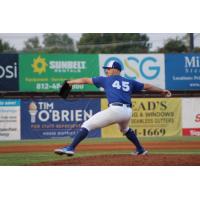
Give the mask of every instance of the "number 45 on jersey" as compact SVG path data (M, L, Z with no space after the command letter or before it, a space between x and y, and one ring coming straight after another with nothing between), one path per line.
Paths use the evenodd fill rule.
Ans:
M130 90L129 82L124 81L123 80L121 84L118 80L117 80L113 82L112 87L118 89L118 90L122 89L123 91L127 91L126 92Z

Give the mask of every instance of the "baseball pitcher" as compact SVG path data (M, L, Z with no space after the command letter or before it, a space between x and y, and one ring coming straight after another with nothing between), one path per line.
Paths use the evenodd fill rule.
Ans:
M103 87L109 104L108 108L95 114L89 119L83 123L78 134L74 138L70 145L62 148L55 149L54 152L57 154L61 155L65 154L69 156L74 155L76 147L81 141L85 139L90 131L98 128L102 128L112 124L117 123L121 132L135 145L136 149L133 155L144 155L148 153L142 146L133 130L129 126L129 122L132 116L132 110L131 97L133 93L138 91L145 90L160 93L167 97L171 97L171 92L157 87L150 84L146 84L142 83L122 77L120 74L122 67L117 61L110 61L107 66L103 67L105 71L107 76L105 77L102 76L90 78L83 78L72 80L66 81L64 88L70 88L71 90L71 85L76 84L93 84L97 87ZM66 97L66 95L63 96Z

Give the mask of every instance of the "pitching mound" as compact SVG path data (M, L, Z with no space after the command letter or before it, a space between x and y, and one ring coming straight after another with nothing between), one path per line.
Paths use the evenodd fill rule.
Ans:
M148 155L142 156L120 155L97 155L99 156L79 157L74 157L69 159L50 162L46 162L34 164L36 166L200 166L200 155Z

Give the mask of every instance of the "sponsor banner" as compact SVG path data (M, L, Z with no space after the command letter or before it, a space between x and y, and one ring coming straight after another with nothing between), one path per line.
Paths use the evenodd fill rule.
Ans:
M48 100L40 99L35 99L33 100L22 100L21 105L22 105L21 114L22 122L21 126L22 132L22 139L37 139L60 138L69 136L73 138L78 131L82 123L88 119L97 112L100 111L100 100L96 99L91 99L71 100L73 101L65 100L58 100L52 99ZM100 137L100 128L89 133L88 137Z
M182 98L182 117L183 131L183 135L186 136L200 136L200 98Z
M200 90L200 54L166 54L165 57L166 80L166 88L172 90Z
M85 77L89 77L98 76L99 74L98 59L98 55L94 54L34 54L20 54L19 60L20 66L20 91L38 91L36 92L44 91L48 92L49 91L57 91L60 87L64 80ZM73 91L98 91L100 90L93 85L73 85Z
M127 78L136 80L140 82L150 83L157 86L164 88L165 88L165 71L164 58L164 54L100 54L99 56L100 70L100 75L105 76L105 73L101 66L106 66L109 61L114 60L120 62L123 67L123 72L122 70L121 75Z
M20 140L20 120L20 100L6 99L7 100L0 99L0 140Z
M174 136L181 135L182 128L181 119L181 99L179 98L150 98L148 99L138 99L132 100L133 106L133 118L131 119L130 126L139 136L162 136L160 137L167 136Z
M19 90L18 69L18 54L0 54L0 91L17 91Z
M129 126L136 132L138 136L147 137L157 137L174 136L181 135L182 130L181 127L181 99L177 98L165 99L167 98L151 98L147 99L141 98L136 99L132 99L133 107L133 117L131 118ZM117 125L112 125L102 130L102 137L122 137ZM106 102L102 102L103 109L106 105Z

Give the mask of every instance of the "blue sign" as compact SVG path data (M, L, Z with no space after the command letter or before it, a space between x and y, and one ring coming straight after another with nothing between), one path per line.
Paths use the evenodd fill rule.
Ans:
M2 106L6 107L10 107L13 106L11 107L20 106L20 100L18 99L0 99L0 106L4 107Z
M43 99L35 99L31 100L21 100L21 133L22 131L21 139L43 139L68 137L74 137L77 133L82 123L88 119L96 113L100 111L100 99L89 99L73 100L51 99L47 100ZM100 128L89 133L88 137L100 137L101 135Z
M165 58L166 84L166 89L173 90L200 90L200 54L165 54Z
M18 60L18 54L0 54L0 91L18 91L19 89L19 80Z

